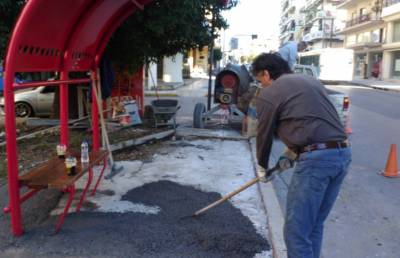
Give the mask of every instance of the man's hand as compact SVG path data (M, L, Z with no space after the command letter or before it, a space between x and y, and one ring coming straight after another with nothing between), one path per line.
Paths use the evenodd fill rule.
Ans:
M282 157L281 155L278 161L278 164L277 164L279 168L280 171L282 171L292 168L294 165L294 160L292 160L288 158L287 157L282 155Z
M266 181L267 183L266 176L266 172L265 168L264 168L259 165L258 164L256 169L257 169L256 173L257 171L257 176L262 178L260 180L260 181L265 183Z
M294 165L295 159L297 158L297 154L291 151L290 149L286 148L284 152L280 157L278 161L277 166L278 166L280 171L283 171L292 168Z

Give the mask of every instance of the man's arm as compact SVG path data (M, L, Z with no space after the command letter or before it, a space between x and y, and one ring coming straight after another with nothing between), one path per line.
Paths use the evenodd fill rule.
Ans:
M297 63L298 53L297 48L297 44L291 44L289 53L288 62L289 64L293 65Z
M268 168L269 157L273 141L273 134L275 129L276 119L276 110L273 105L273 104L266 100L262 98L258 98L256 104L258 119L259 120L258 125L256 141L257 156L258 164L264 168Z

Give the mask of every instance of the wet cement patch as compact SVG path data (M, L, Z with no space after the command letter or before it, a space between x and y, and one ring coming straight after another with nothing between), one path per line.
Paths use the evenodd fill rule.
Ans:
M197 218L181 218L188 215L221 197L219 193L207 193L168 181L158 181L129 191L122 199L131 202L160 207L161 211L157 214L127 213L110 213L88 212L73 213L68 216L61 232L57 235L52 234L57 217L53 217L40 226L28 232L22 237L11 241L0 250L7 257L32 257L32 253L37 257L253 257L257 253L270 249L267 240L257 233L250 220L228 202L217 207Z

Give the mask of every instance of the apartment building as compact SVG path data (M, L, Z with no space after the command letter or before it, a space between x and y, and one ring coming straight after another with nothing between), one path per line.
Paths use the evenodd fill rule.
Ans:
M387 80L389 79L400 80L400 0L386 0L381 2L383 5L381 17L385 23L386 27L386 40L383 44L383 53L382 74L382 78Z
M292 40L298 40L301 36L301 30L302 26L301 21L302 14L300 12L301 8L304 6L305 0L281 0L281 10L280 31L280 35L279 39L281 45L286 42Z
M310 50L328 48L342 48L344 36L335 34L336 31L342 29L344 26L343 19L346 15L345 11L336 9L336 7L340 2L337 0L306 0L300 11L302 15L301 21L302 27L302 40L308 42Z
M382 17L383 0L347 0L338 6L338 8L347 11L347 17L345 27L337 33L345 36L345 47L354 50L354 58L353 62L354 66L354 78L383 78L383 59L384 45L387 39L387 32L385 28L385 23Z

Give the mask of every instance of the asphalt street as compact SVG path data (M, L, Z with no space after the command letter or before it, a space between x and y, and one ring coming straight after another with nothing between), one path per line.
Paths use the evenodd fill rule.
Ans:
M329 86L328 88L348 94L351 102L350 109L350 121L353 133L350 137L353 154L353 159L349 173L345 180L338 200L326 223L323 250L323 258L346 257L362 258L367 257L400 257L400 248L398 244L400 240L400 198L400 178L386 178L378 174L385 166L389 150L390 144L395 143L400 145L400 114L398 107L400 100L400 94L352 86ZM274 181L274 185L283 211L285 210L285 200L287 188L292 172L289 171ZM274 156L278 157L283 146L278 141L274 147Z

